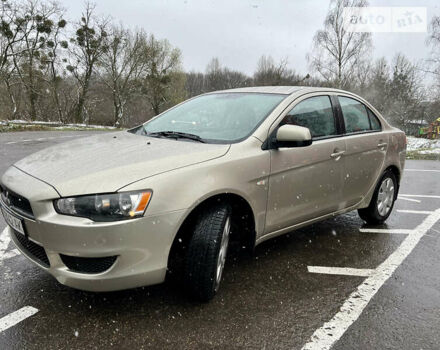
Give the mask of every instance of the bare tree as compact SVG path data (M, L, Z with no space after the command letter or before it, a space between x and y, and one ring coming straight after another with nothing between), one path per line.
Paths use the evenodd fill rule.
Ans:
M420 70L416 65L412 63L402 54L397 54L393 61L393 66L392 75L389 88L389 92L387 96L390 102L389 110L387 112L391 122L395 125L402 128L407 131L406 129L408 121L416 119L419 109L419 107L424 98L424 91L421 84L422 78L420 75Z
M70 53L71 59L70 63L66 68L71 73L78 83L77 100L74 112L74 119L78 122L87 122L87 115L86 104L92 76L95 71L96 65L98 61L108 48L107 31L109 19L105 18L97 18L94 13L96 7L87 1L82 17L80 22L76 24L74 37L70 39L71 45Z
M241 72L230 69L226 67L222 67L218 58L213 58L208 64L206 68L206 72L204 78L204 92L228 89L242 87L247 86L251 84L251 79L247 76Z
M344 7L360 7L367 6L366 0L332 0L329 11L324 22L324 29L317 31L313 39L313 50L307 57L311 68L320 74L323 79L338 87L345 87L353 77L355 69L361 59L368 55L371 47L371 34L364 32L350 32L345 29L343 25L343 11Z
M58 121L63 122L67 122L67 111L66 107L70 101L61 98L61 88L63 84L62 74L64 71L63 62L67 62L67 59L62 57L69 46L64 33L67 23L64 17L64 10L60 10L54 16L56 20L51 29L51 34L47 39L40 56L40 60L43 65L46 65L46 74L43 75L43 79L47 82L48 87L51 93Z
M431 51L429 56L425 63L423 70L426 73L431 74L434 79L430 93L430 97L435 101L433 102L436 106L440 105L440 16L433 16L429 28L429 35L427 39L427 43L430 47Z
M427 44L431 46L431 54L427 61L428 65L428 69L426 71L433 74L438 77L440 77L440 16L433 16L433 17L430 23L429 30L429 35L427 39Z
M256 70L253 77L253 81L255 85L265 86L282 85L299 85L304 83L310 76L307 74L306 76L302 77L287 67L288 63L287 58L281 59L277 64L271 56L262 55L258 61Z
M222 75L222 68L219 60L217 57L213 57L206 67L205 78L205 91L211 91L220 90L224 89L224 83Z
M363 91L361 92L366 99L372 103L380 112L387 113L390 109L390 98L389 98L391 82L391 72L390 67L385 58L383 57L376 60L372 66L364 70L367 72L365 76L359 79L364 79L366 85Z
M44 93L44 86L43 71L46 64L45 59L45 50L54 30L57 25L54 21L56 17L60 15L60 9L57 3L47 3L36 0L29 0L24 3L10 3L9 10L9 23L3 23L5 49L6 61L2 61L10 66L12 60L13 71L19 79L26 95L29 106L29 117L34 121L38 115L38 107L42 105L37 103ZM11 60L7 60L8 55Z
M372 74L373 68L373 62L369 60L360 60L356 65L353 70L352 79L345 84L345 89L355 92L360 95L364 95L366 91L369 87L369 81Z
M287 59L282 59L277 65L271 56L266 56L264 55L259 58L257 65L257 68L254 74L254 81L255 85L269 86L272 85L281 85L281 82L287 74Z
M0 80L5 86L9 99L9 101L12 107L11 115L15 117L18 110L17 101L13 91L13 86L14 82L13 77L15 71L15 67L13 63L14 47L22 41L25 34L21 29L22 25L21 21L17 21L19 10L15 2L5 1L0 1Z
M117 27L114 26L110 31L108 39L108 48L101 57L100 61L100 65L103 69L102 79L111 91L113 101L114 117L114 125L117 126L124 122L126 114L126 105L130 97L136 93L138 89L137 81L146 68L148 52L147 43L147 35L142 31L135 32L134 34L121 26Z
M179 49L173 48L167 40L156 40L152 34L148 40L146 48L146 73L142 78L142 92L149 102L155 115L159 114L164 106L169 106L172 101L178 101L184 99L184 81L185 77L181 69L181 53Z
M186 90L188 97L193 97L201 94L205 92L206 92L205 87L205 77L204 73L191 71L192 72L186 73L185 91Z

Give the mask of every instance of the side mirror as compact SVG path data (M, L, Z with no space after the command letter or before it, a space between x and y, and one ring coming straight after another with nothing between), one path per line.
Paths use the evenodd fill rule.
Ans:
M289 147L301 147L308 146L312 144L312 137L309 129L308 128L295 125L283 125L279 127L276 133L276 145L278 148Z

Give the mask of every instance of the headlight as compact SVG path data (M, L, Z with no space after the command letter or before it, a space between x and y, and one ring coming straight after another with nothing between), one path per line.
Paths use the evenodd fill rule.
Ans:
M102 194L72 197L58 199L54 201L54 205L57 212L61 214L90 218L95 221L111 221L135 218L143 215L149 203L153 192L148 190L139 192L126 192L110 194Z

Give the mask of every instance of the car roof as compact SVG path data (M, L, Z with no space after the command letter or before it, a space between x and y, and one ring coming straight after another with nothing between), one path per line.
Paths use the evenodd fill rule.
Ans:
M266 93L281 94L290 95L296 93L300 91L305 93L313 92L326 91L341 92L348 93L342 90L330 88L317 87L301 86L257 86L255 87L247 87L231 89L218 91L214 91L215 94L219 92L223 93L232 92L238 92L261 93Z

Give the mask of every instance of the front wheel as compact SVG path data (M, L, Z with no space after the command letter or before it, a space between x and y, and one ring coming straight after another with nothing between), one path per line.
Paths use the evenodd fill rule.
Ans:
M397 186L397 181L395 175L390 171L386 171L383 175L376 188L371 201L369 207L363 209L359 209L358 212L360 217L369 224L381 224L388 218L392 211L396 196Z
M194 227L194 232L188 247L188 251L185 266L185 284L191 296L201 301L208 301L214 297L219 287L224 268L229 241L231 226L231 209L229 205L225 204L218 204L203 211Z

